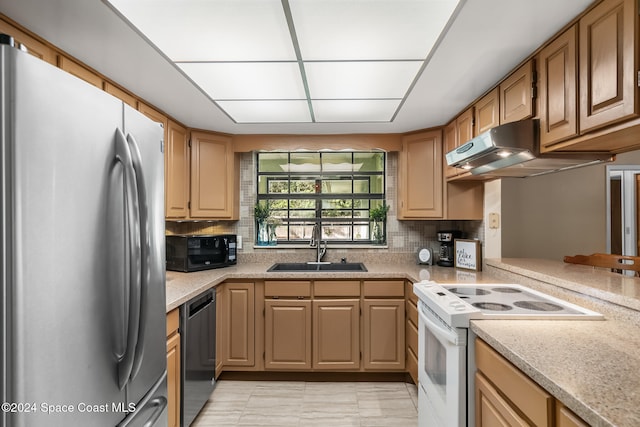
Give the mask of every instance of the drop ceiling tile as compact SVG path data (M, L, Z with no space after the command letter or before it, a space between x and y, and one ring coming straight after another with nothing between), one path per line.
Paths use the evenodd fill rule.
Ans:
M400 99L387 99L383 100L313 100L312 103L316 122L389 122L392 118L401 101Z
M295 60L296 56L285 15L280 0L113 0L109 0L132 24L173 61L184 61Z
M360 62L304 62L311 99L341 99L374 98L403 98L422 65L422 61L385 61L377 62L364 61Z
M377 1L331 0L323 1L289 0L292 15L303 60L406 59L425 59L457 6L459 0L407 0Z
M303 100L253 100L249 101L220 101L216 103L223 109L238 123L298 123L311 122L311 118L307 101Z
M214 100L254 99L306 99L306 96L298 64L294 62L284 62L250 63L245 62L241 63L179 63L178 65L194 82Z

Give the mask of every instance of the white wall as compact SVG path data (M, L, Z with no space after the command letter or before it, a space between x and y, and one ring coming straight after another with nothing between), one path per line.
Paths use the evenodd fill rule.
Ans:
M586 254L606 251L606 165L596 165L542 176L521 179L515 178L505 178L500 181L501 234L500 257L519 257L553 259L562 260L565 255ZM640 151L618 155L615 164L640 164ZM488 182L485 186L485 205L489 205L495 191L486 192L487 186L495 185ZM487 254L492 253L499 248L494 243L493 248L486 247Z

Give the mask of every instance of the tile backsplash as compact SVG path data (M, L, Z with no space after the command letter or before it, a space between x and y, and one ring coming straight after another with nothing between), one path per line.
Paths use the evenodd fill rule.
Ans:
M337 258L329 261L336 261L347 254L354 255L359 252L382 254L415 254L420 247L431 247L436 254L439 247L435 234L440 230L459 229L465 233L466 238L476 238L484 241L483 221L445 221L437 220L415 221L398 221L396 208L398 152L388 152L387 157L387 177L386 181L387 203L391 206L387 219L387 247L330 248L327 254ZM253 207L255 203L256 169L254 153L241 153L240 189L240 221L230 221L166 222L166 234L209 234L232 233L243 236L243 249L239 252L240 257L252 254L251 258L287 253L302 252L306 254L308 250L283 247L254 248L255 230L253 215Z

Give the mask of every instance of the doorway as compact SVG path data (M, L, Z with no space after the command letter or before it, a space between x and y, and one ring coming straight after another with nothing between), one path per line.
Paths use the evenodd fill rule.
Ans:
M606 167L607 173L607 252L613 254L632 256L640 255L640 219L638 214L640 210L640 166L634 165L611 165Z

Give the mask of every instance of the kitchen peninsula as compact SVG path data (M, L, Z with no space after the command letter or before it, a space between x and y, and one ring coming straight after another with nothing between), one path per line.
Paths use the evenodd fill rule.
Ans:
M472 329L478 336L555 398L592 426L635 426L640 424L640 352L640 337L634 333L640 325L640 279L618 275L584 266L566 264L556 261L532 259L487 259L483 273L433 266L421 266L411 262L391 262L385 263L363 260L368 272L267 273L270 262L241 262L235 267L192 273L167 272L167 312L205 290L230 280L260 281L269 280L391 280L404 280L410 283L425 279L445 283L459 282L518 283L599 312L605 315L605 321L588 321L524 320L512 321L490 320L472 321Z

